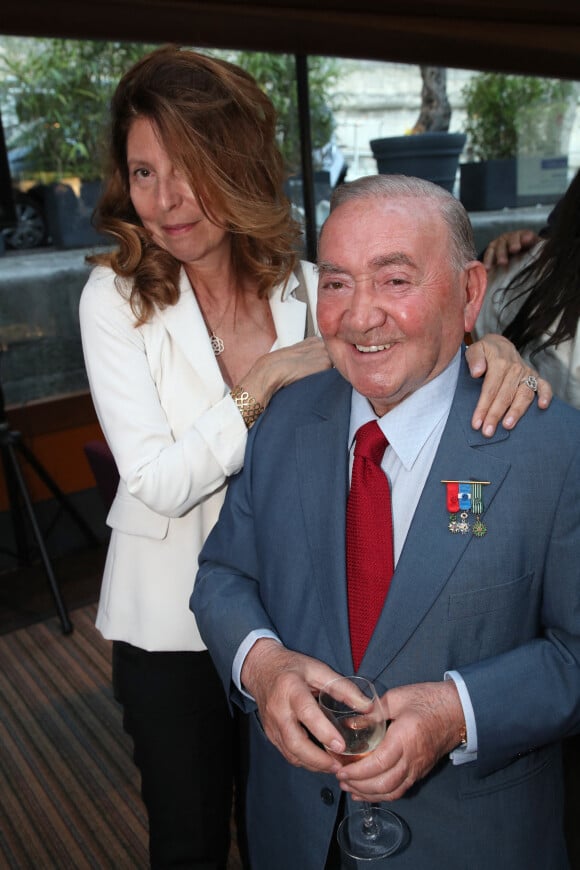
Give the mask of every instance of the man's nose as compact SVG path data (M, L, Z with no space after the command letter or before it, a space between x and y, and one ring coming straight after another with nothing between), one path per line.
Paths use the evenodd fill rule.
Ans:
M384 322L386 314L381 305L381 299L375 288L373 278L364 276L356 279L354 289L350 299L349 312L350 326L361 329L369 329L380 325Z

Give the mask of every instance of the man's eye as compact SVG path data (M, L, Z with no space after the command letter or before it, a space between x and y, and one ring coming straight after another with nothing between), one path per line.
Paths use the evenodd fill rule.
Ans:
M325 280L321 286L321 290L328 292L336 291L340 290L344 287L344 283L342 281L334 280Z
M403 277L391 277L385 279L381 284L386 288L397 288L406 286L408 283L408 279Z

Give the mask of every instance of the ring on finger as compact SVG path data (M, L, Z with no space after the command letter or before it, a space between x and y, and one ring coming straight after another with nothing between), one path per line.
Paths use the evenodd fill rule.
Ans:
M528 375L520 381L520 384L523 384L533 391L534 393L537 392L538 386L538 379L533 375Z

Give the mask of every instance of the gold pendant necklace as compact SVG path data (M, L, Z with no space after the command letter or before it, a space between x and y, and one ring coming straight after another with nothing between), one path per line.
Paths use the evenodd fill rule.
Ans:
M202 312L210 340L211 347L216 357L217 357L223 353L225 349L225 344L222 338L217 333L221 326L231 305L231 298L230 298L218 323L214 330L210 325L204 313Z
M216 335L214 331L207 331L210 332L210 341L212 349L216 357L220 355L224 351L225 347L223 339Z

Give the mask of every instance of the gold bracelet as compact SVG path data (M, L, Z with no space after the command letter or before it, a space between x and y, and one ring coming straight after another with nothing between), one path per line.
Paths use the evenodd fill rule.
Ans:
M247 428L250 429L265 409L263 405L254 398L239 384L230 391L230 395L235 403L242 417Z

